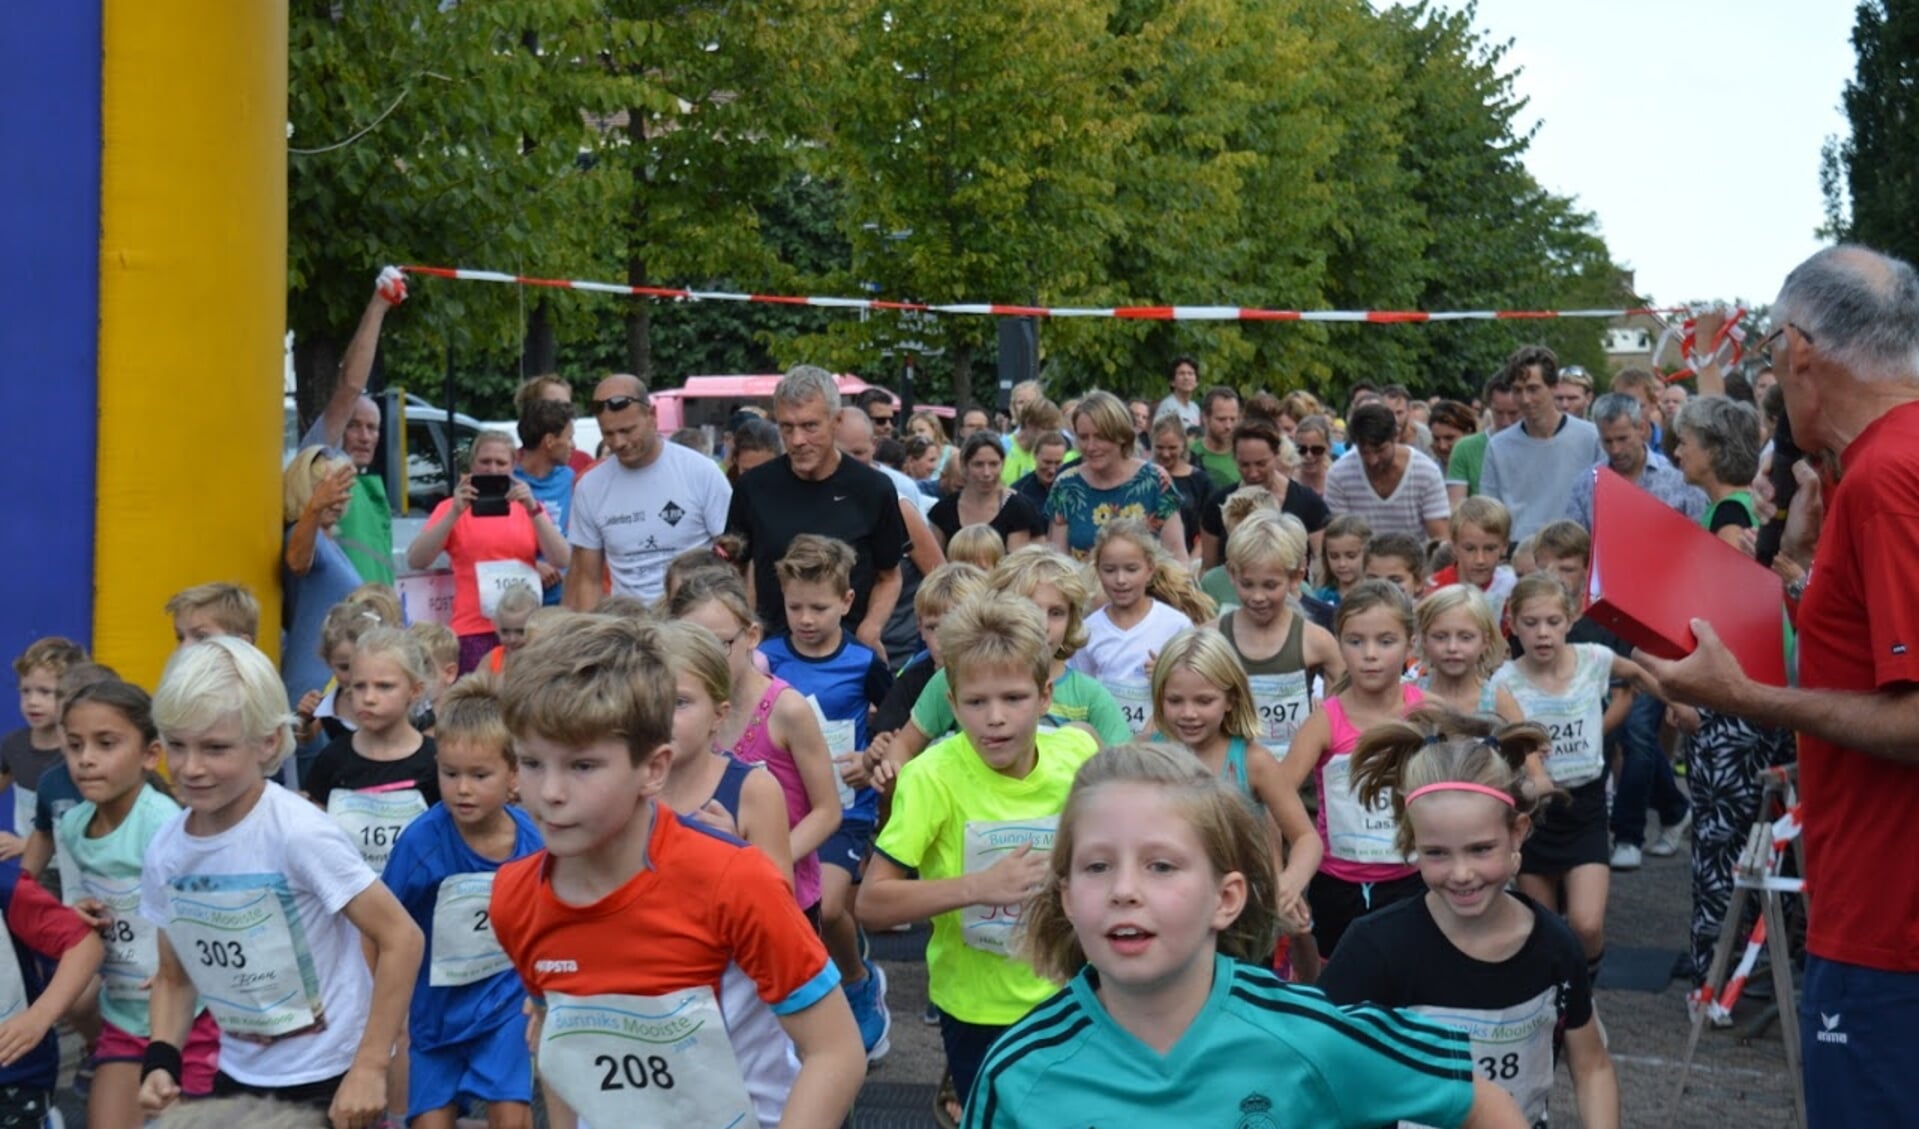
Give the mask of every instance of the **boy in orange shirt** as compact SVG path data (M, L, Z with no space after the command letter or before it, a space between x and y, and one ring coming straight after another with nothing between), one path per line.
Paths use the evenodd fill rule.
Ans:
M865 1051L833 965L779 873L763 855L728 835L679 819L658 801L671 759L675 685L655 626L611 618L546 634L528 644L508 667L501 694L505 719L518 744L521 796L545 837L546 850L500 868L489 909L496 936L535 1000L538 1068L547 1089L592 1126L752 1124L827 1129L843 1123L865 1074Z

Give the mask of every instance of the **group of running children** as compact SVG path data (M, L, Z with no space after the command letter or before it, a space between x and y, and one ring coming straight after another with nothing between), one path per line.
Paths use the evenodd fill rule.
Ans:
M1618 1089L1589 991L1602 952L1607 863L1603 736L1608 685L1645 676L1605 647L1570 642L1589 549L1578 526L1551 526L1528 546L1537 571L1520 579L1502 559L1509 527L1497 502L1472 498L1454 516L1452 572L1428 585L1423 550L1341 519L1327 532L1313 589L1306 531L1257 489L1231 501L1224 575L1192 576L1135 520L1108 522L1084 565L1041 544L927 575L913 601L926 651L898 676L840 626L853 598L849 547L803 534L778 563L788 633L766 639L729 550L676 560L660 607L626 601L589 616L502 600L503 653L460 680L445 629L401 627L391 594L366 589L337 608L323 643L338 689L293 711L272 662L253 646L259 608L243 588L206 584L168 604L180 642L151 698L57 639L38 642L16 664L29 731L5 754L30 834L1 841L0 898L14 946L0 957L0 1127L42 1124L57 1077L56 1023L66 1016L88 1045L90 1126L128 1129L184 1099L265 1094L360 1129L395 1121L446 1129L478 1103L491 1129L529 1127L536 1075L553 1126L840 1126L889 1035L883 972L865 956L864 934L931 920L927 988L951 1073L937 1116L977 1127L1140 1124L1542 1126L1562 1053L1586 1127L1618 1125ZM286 786L284 766L301 740L323 747Z

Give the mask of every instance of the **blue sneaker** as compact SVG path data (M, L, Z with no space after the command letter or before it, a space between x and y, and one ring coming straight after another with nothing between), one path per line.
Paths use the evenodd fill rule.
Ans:
M862 961L868 976L861 981L847 987L846 992L850 1006L859 1029L869 1062L877 1062L890 1052L889 1034L892 1020L886 1002L886 980L884 971L871 961Z

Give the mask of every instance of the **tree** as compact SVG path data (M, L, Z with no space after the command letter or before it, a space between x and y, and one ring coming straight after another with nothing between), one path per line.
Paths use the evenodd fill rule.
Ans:
M1855 78L1848 83L1842 99L1852 134L1847 140L1829 139L1822 155L1821 180L1828 221L1821 233L1862 243L1911 262L1919 260L1919 213L1912 206L1919 184L1919 105L1913 93L1919 86L1919 0L1866 0L1858 5L1852 40L1857 60Z

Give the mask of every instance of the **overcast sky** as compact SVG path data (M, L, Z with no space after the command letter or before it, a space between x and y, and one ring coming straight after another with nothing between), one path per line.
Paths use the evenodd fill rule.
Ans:
M1479 0L1477 25L1494 41L1514 40L1507 65L1523 68L1515 88L1531 102L1520 123L1542 122L1526 160L1536 179L1596 215L1615 260L1636 270L1636 288L1662 304L1709 298L1770 301L1787 271L1821 244L1813 232L1824 219L1818 177L1819 148L1827 135L1848 135L1840 98L1856 64L1850 42L1855 4L1844 0L1616 0L1603 4L1540 0Z

